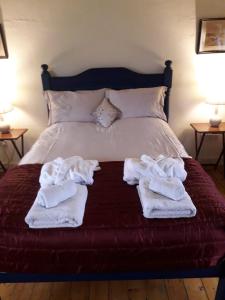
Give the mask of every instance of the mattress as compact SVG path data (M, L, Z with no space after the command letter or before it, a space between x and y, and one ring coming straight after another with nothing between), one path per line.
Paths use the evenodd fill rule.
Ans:
M183 146L179 141L167 123L161 119L155 118L126 118L115 121L108 129L90 122L68 122L58 123L51 126L44 130L29 152L25 155L19 164L36 163L44 163L52 160L60 156L64 158L75 155L79 155L86 159L96 159L100 161L121 161L128 157L139 157L144 153L150 155L155 158L160 154L175 157L187 157L188 155Z
M189 219L177 219L151 220L143 217L140 203L135 186L129 186L122 180L123 168L123 162L102 162L100 171L96 172L94 176L95 183L87 188L89 192L83 225L75 229L70 228L60 229L29 229L25 223L24 218L33 202L39 187L39 175L42 164L26 164L10 169L0 182L0 197L1 201L0 218L0 271L5 272L58 273L71 273L82 274L86 273L135 272L159 270L159 271L195 268L203 268L216 265L225 256L225 200L217 190L211 179L197 162L190 158L184 158L185 165L188 175L184 184L198 211L196 217Z

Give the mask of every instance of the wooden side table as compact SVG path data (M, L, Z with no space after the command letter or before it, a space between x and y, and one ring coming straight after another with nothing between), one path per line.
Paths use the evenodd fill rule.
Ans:
M6 141L10 141L11 142L19 157L22 158L24 154L24 134L29 130L27 129L11 129L9 133L0 133L0 142ZM16 139L17 140L20 139L21 141L21 149L19 149L16 143ZM0 165L5 172L6 169L2 162L0 160Z
M195 159L198 160L199 154L201 150L204 140L206 135L213 134L222 135L222 150L215 164L216 169L223 155L224 176L225 174L225 122L222 122L219 127L211 127L209 123L191 123L190 126L194 129L195 133L195 148L196 154ZM198 140L198 135L201 135L200 143Z

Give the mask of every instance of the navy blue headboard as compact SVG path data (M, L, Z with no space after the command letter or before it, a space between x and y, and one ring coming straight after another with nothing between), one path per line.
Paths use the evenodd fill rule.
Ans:
M66 76L62 77L58 76L52 76L48 70L48 65L44 64L41 66L43 70L41 76L42 78L43 90L68 91L85 90L94 90L102 88L122 89L137 88L164 86L168 87L167 93L165 99L164 110L168 119L169 111L169 97L170 89L172 85L172 71L171 67L172 61L168 60L165 63L165 67L162 73L154 74L143 74L135 72L125 68L99 68L89 69L77 75L73 76Z

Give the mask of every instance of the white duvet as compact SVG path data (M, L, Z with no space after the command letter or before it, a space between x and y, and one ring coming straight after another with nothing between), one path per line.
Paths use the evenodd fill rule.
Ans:
M165 121L155 118L147 118L129 118L118 120L108 128L104 128L94 123L84 122L66 122L55 124L45 129L27 154L21 159L20 164L35 163L44 163L52 160L60 156L64 158L76 155L82 156L85 159L95 159L99 161L121 161L128 157L140 157L143 153L155 158L160 154L173 157L189 157L184 148L169 126Z

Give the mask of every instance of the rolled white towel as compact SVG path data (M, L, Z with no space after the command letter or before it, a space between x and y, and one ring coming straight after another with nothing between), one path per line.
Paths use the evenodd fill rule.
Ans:
M179 179L175 178L168 178L156 177L152 177L149 181L149 189L154 192L162 195L169 198L169 199L179 201L177 200L181 200L184 196L185 192L185 189L182 183Z
M42 206L46 208L51 208L56 206L61 202L66 200L71 197L75 195L77 191L77 184L71 180L69 180L64 182L60 185L53 185L45 187L40 189L37 195L37 203Z

